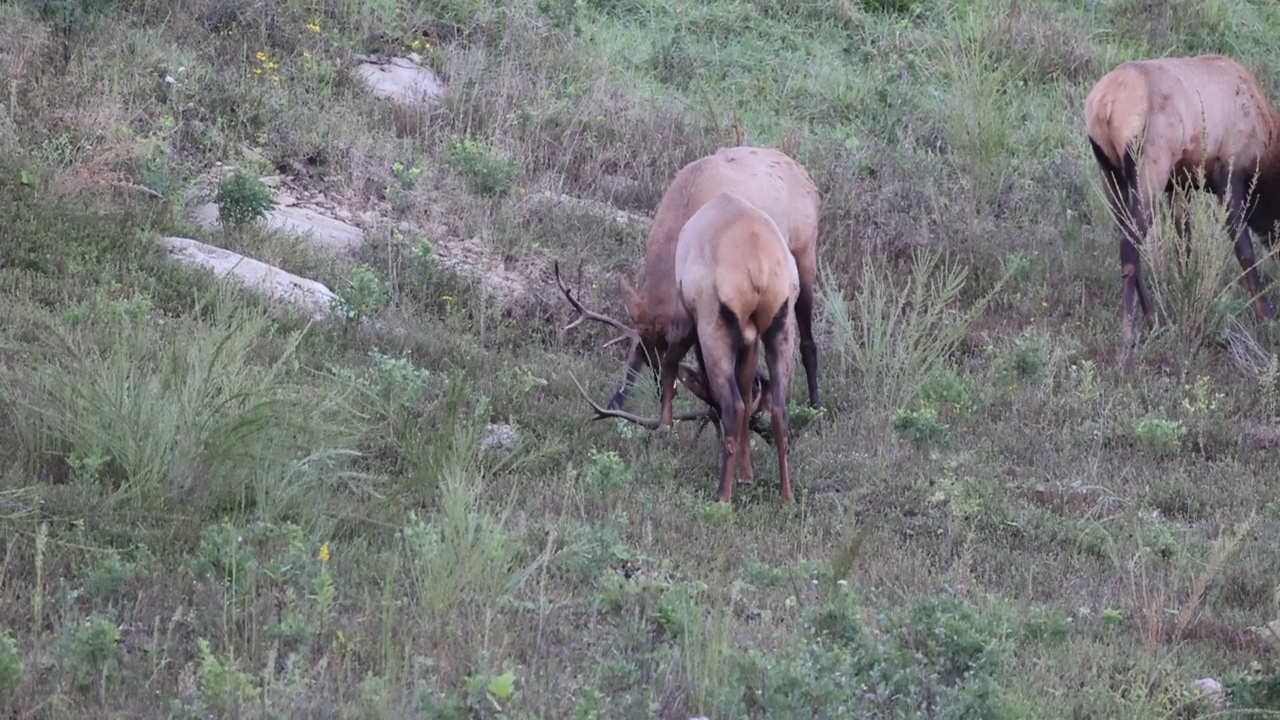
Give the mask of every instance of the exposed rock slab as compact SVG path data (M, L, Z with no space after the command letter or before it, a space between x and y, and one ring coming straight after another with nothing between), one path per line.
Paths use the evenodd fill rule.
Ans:
M431 70L420 64L416 55L403 57L358 56L361 62L356 71L378 97L409 103L423 103L438 99L443 95L445 88L440 78Z
M338 297L322 283L301 277L255 259L221 248L190 239L177 237L164 237L160 241L173 259L184 264L206 268L220 278L229 277L243 285L262 292L274 302L288 303L306 311L314 320L322 320L330 313L331 302Z
M364 241L364 233L362 229L340 219L324 214L316 209L298 205L288 205L280 204L265 215L264 222L271 229L307 237L316 248L338 253L351 252L361 247ZM207 203L192 210L192 219L204 229L212 231L218 228L218 207L216 203Z
M442 238L430 244L441 268L477 283L483 293L507 303L519 302L530 294L524 275L506 268L499 253L478 237L467 240L452 238Z
M549 191L527 194L525 202L535 207L556 206L601 219L603 221L646 230L653 219L617 208L611 204Z

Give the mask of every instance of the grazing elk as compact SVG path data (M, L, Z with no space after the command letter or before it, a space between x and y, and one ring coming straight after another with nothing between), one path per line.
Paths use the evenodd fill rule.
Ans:
M766 212L732 191L724 191L703 204L679 232L674 260L676 299L680 309L667 330L669 345L661 360L662 409L660 419L644 418L592 404L599 415L621 417L651 428L672 424L674 385L682 358L695 347L702 376L722 424L722 453L719 486L714 499L730 503L736 473L745 483L752 480L749 440L752 414L764 404L770 413L772 436L778 459L781 502L794 502L788 463L789 432L786 399L793 367L796 320L793 308L801 292L797 264L778 225ZM758 345L764 345L768 383L757 376ZM691 419L701 414L685 414L681 419Z
M793 304L798 328L802 361L806 372L810 407L819 408L816 346L813 338L812 323L817 267L817 235L821 201L816 187L805 169L786 154L775 149L742 146L723 148L680 169L660 202L648 235L645 270L638 294L624 279L620 281L632 326L595 314L581 316L603 321L623 330L625 337L633 341L621 383L606 406L611 410L624 407L629 389L642 365L648 365L657 376L660 361L679 334L680 324L685 315L676 291L676 245L682 227L703 205L723 191L732 191L770 216L777 225L796 264L799 277L799 296Z
M1272 305L1263 294L1265 280L1256 267L1250 230L1269 240L1275 219L1280 218L1280 122L1248 70L1221 54L1125 62L1102 77L1088 94L1083 108L1087 131L1102 178L1110 210L1120 227L1121 298L1124 341L1133 344L1133 301L1136 294L1147 330L1154 326L1153 308L1143 281L1138 248L1153 222L1152 204L1159 191L1170 197L1176 187L1206 189L1227 201L1229 223L1235 234L1235 251L1259 318L1273 318ZM1256 194L1249 200L1251 184Z

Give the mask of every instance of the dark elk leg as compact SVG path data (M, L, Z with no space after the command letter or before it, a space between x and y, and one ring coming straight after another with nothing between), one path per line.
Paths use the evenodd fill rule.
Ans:
M731 370L710 381L717 390L716 395L721 408L722 436L722 453L719 485L714 498L716 502L728 503L732 501L732 494L735 478L736 454L747 449L737 446L742 436L742 426L746 420L744 403L738 388L735 373Z
M1135 295L1142 312L1144 329L1150 331L1154 326L1154 320L1144 282L1142 277L1140 255L1135 243L1122 231L1120 246L1122 273L1122 319L1124 326L1124 339L1127 346L1132 346L1136 342L1133 328L1134 320L1134 305Z
M1097 144L1091 140L1091 145L1100 173L1105 197L1118 230L1122 274L1121 293L1121 316L1123 339L1126 347L1132 347L1135 341L1133 322L1135 295L1142 307L1146 326L1149 330L1153 325L1150 306L1141 274L1140 256L1137 247L1142 241L1151 222L1144 212L1142 200L1139 196L1141 190L1134 158L1127 151L1122 161L1122 167L1116 166Z
M661 362L660 387L661 408L660 423L664 426L672 425L673 404L675 393L675 382L677 378L680 363L697 338L696 332L691 331L686 337L682 338L669 347Z
M1122 270L1122 318L1125 347L1132 347L1135 341L1133 326L1135 295L1142 311L1145 330L1150 331L1154 325L1152 309L1142 276L1140 254L1137 246L1147 234L1150 224L1137 188L1128 185L1117 175L1105 179L1121 184L1117 186L1109 186L1111 190L1108 197L1120 228L1120 258ZM1119 201L1120 196L1125 196L1127 201L1122 207Z
M817 350L812 328L814 301L814 289L812 283L806 284L802 283L795 307L795 311L800 342L801 357L806 375L810 408L819 409L817 365Z
M740 352L736 366L738 390L745 404L744 416L740 424L738 450L739 452L737 482L741 484L750 484L754 482L754 477L750 454L751 415L754 409L752 403L757 371L757 343L752 342Z
M630 387L635 381L641 365L646 363L645 351L640 343L633 343L631 351L626 362L622 381L611 398L607 405L608 409L620 409L625 405Z
M770 328L764 336L766 366L770 375L770 400L769 405L774 443L777 454L780 488L780 501L785 504L794 502L788 458L790 433L786 401L791 373L790 360L794 347L790 328Z
M1255 257L1254 248L1248 224L1245 220L1246 210L1245 200L1248 192L1248 180L1242 172L1231 180L1228 201L1228 214L1229 226L1235 229L1235 254L1244 273L1244 280L1251 295L1254 309L1259 319L1270 320L1275 316L1272 304L1264 291L1266 282L1262 273L1255 265Z

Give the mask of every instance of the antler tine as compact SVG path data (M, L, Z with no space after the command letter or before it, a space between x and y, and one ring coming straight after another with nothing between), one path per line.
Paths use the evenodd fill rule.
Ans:
M560 289L573 308L579 312L579 317L562 329L567 330L572 329L588 319L602 322L619 330L624 334L605 344L605 348L623 339L630 339L634 342L639 342L639 334L636 329L620 321L608 316L588 310L581 303L573 294L572 290L566 285L561 277L557 260L553 263L555 278Z
M659 417L644 417L623 411L603 408L593 400L578 381L571 371L570 376L580 393L596 413L598 419L613 417L628 421L650 430L658 429L661 425ZM713 417L713 410L685 412L675 416L673 421L688 421Z

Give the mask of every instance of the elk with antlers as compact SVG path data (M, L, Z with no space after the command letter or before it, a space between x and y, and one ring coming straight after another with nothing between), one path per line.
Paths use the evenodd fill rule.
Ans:
M806 372L810 407L818 408L817 348L813 337L812 324L817 268L817 235L820 212L820 196L806 170L783 152L774 149L742 146L722 149L682 167L661 200L648 234L645 269L639 293L622 279L619 287L626 301L631 325L588 311L571 299L580 316L569 328L589 319L604 322L624 332L608 345L626 338L632 341L621 384L612 396L606 408L617 409L624 407L628 392L641 365L648 365L657 376L662 358L680 333L680 326L687 316L676 291L676 246L681 229L702 206L723 191L731 191L772 218L797 266L800 293L793 305L798 329L802 361Z
M723 428L721 469L716 501L730 502L733 486L735 453L741 453L738 470L745 482L751 479L749 436L753 394L757 387L757 344L763 344L769 377L769 409L780 480L780 498L785 504L793 501L788 461L789 434L786 398L793 366L796 319L793 311L801 291L797 264L778 225L766 212L730 190L716 196L691 217L679 234L676 256L677 287L681 304L693 322L677 324L682 330L662 360L662 421L671 423L675 371L688 348L696 345L699 364L720 415Z
M778 457L781 501L793 502L788 460L789 432L786 398L793 367L796 320L793 309L801 290L797 265L778 226L768 214L731 190L717 194L691 217L678 234L674 274L680 313L668 331L669 345L661 361L662 410L660 418L643 418L615 409L601 408L587 397L598 416L623 418L649 428L673 424L674 384L683 358L691 348L695 348L701 373L687 376L693 388L705 380L705 390L722 424L722 457L716 501L731 502L735 474L744 482L752 482L749 440L752 416L763 405L770 413L772 438ZM757 374L757 352L762 342L769 377L765 381ZM682 414L680 420L707 417L705 412Z

